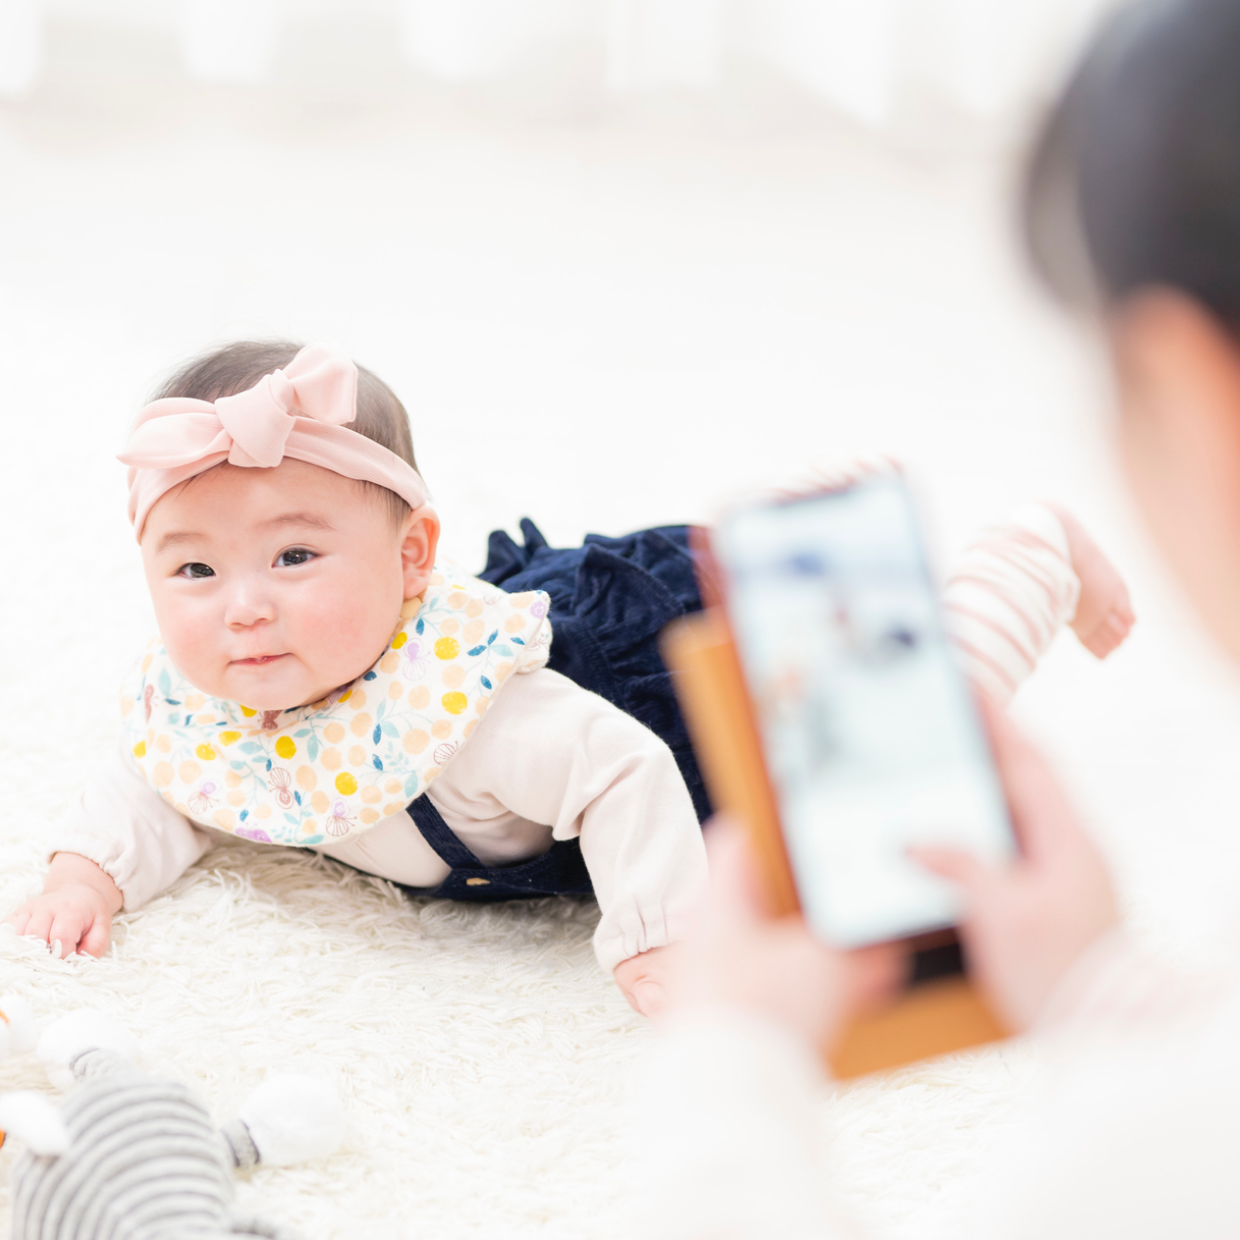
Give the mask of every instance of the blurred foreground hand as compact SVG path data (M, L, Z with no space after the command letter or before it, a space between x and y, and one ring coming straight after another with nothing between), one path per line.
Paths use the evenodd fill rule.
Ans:
M1089 947L1119 922L1114 893L1105 862L1078 824L1047 764L999 712L987 709L987 719L1022 853L1005 866L990 865L958 849L922 847L911 852L917 861L963 889L962 935L971 972L1014 1031L1031 1026L1060 981ZM799 917L772 918L765 910L755 862L742 827L720 816L706 831L712 883L692 933L669 954L665 1007L672 1012L711 1005L727 1005L750 1009L778 1020L821 1048L830 1046L850 1015L888 998L903 975L904 959L899 947L888 944L846 953L822 943Z
M666 1011L677 1012L721 1005L744 1008L778 1020L818 1047L829 1047L851 1014L890 994L902 976L901 953L887 945L845 953L832 948L813 935L799 916L770 917L757 880L757 868L743 827L721 815L708 826L706 836L711 878L709 890L690 936L673 951L674 966L668 979Z
M1054 990L1086 949L1120 921L1111 880L1102 856L1079 825L1047 763L998 710L985 708L993 746L1022 853L1004 867L984 863L968 852L945 848L917 848L910 855L935 873L960 885L964 901L961 931L971 974L987 991L1001 1016L1013 1030L1024 1030L1034 1023Z

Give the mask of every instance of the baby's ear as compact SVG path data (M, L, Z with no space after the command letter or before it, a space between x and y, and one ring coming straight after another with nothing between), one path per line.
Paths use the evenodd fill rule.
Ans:
M426 504L411 513L405 524L401 547L402 570L404 579L404 594L406 599L418 597L424 593L433 571L440 533L440 522L437 514L431 505Z
M54 1105L45 1096L29 1091L18 1091L0 1095L0 1133L14 1136L25 1143L32 1153L39 1156L60 1156L68 1152L71 1137Z
M17 995L7 994L0 997L0 1061L15 1055L27 1053L35 1049L38 1038L37 1027L33 1011L28 1003Z

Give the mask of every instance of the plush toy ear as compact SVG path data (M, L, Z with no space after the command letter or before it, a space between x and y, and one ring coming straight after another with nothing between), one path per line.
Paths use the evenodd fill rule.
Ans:
M33 1011L25 1000L15 994L0 995L0 1060L31 1051L35 1048L38 1035Z
M300 1074L281 1074L270 1077L251 1094L242 1107L238 1117L248 1131L263 1166L283 1166L333 1154L342 1141L345 1121L343 1107L333 1087L324 1080Z
M70 1143L70 1136L57 1110L45 1096L29 1091L19 1091L0 1095L0 1129L6 1135L12 1135L23 1141L34 1154L42 1156L59 1156L67 1153Z
M113 1052L130 1063L136 1063L139 1057L138 1042L123 1025L103 1013L89 1010L81 1010L66 1015L53 1022L43 1033L37 1044L37 1056L43 1063L49 1079L57 1088L68 1089L75 1083L72 1064L86 1051L105 1050Z

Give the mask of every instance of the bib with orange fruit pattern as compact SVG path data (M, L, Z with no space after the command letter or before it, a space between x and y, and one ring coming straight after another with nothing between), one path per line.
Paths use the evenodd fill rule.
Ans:
M134 757L146 780L178 811L196 823L267 843L305 848L357 834L406 809L460 750L509 676L546 665L551 639L548 596L541 592L513 594L439 564L423 597L407 602L388 648L364 675L320 701L287 710L259 711L196 691L174 667L160 639L153 638L123 692L121 704Z

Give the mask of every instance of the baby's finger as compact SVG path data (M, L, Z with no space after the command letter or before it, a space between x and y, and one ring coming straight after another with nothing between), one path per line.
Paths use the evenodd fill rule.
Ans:
M88 927L79 944L78 951L95 957L101 957L106 950L110 936L110 922L103 918L98 918Z
M49 937L54 917L50 911L38 909L31 914L25 930L25 935L38 938L46 942L50 941Z
M634 987L630 1002L641 1015L651 1018L661 1015L667 1005L667 993L662 983L649 979L641 979Z
M12 926L20 937L25 934L27 925L30 920L30 913L23 908L18 910L5 919L7 924Z
M58 940L62 946L62 955L67 957L76 951L81 937L83 928L81 916L76 913L71 914L59 913L53 922L49 932L49 943Z

